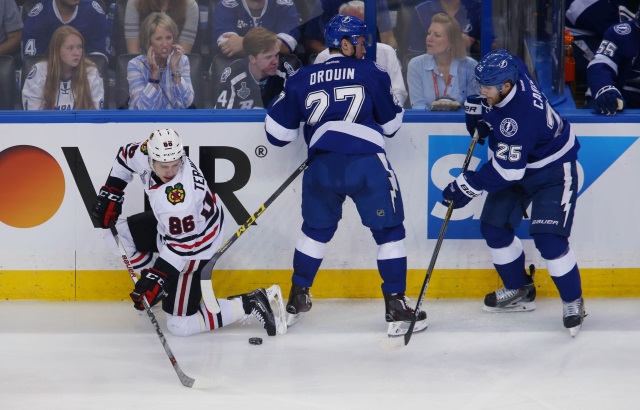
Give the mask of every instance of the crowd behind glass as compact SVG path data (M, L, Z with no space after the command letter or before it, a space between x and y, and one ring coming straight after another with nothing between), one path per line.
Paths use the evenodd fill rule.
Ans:
M326 61L328 54L324 39L324 26L335 14L347 14L364 19L364 3L360 1L330 0L116 0L0 0L0 89L13 91L3 93L0 109L103 109L264 108L278 94L284 80L302 66ZM368 0L366 4L375 4L377 19L374 42L377 62L388 71L392 81L392 92L405 108L424 110L457 110L469 94L477 93L473 72L481 53L481 31L482 1L476 0ZM553 10L557 2L529 2L528 7L516 7L505 0L497 0L493 3L491 48L505 48L517 55L531 54L531 49L564 28L553 27L559 15L566 22L565 13L574 1L566 1L564 11ZM616 10L634 10L616 13L616 20L633 19L637 5L619 1ZM571 91L583 94L586 89L586 64L578 65L577 82ZM72 26L72 30L60 30L60 26ZM521 41L526 37L535 38L534 42Z

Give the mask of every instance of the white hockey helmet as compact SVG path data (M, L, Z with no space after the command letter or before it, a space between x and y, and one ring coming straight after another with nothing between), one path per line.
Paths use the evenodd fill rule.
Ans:
M153 161L162 162L171 162L177 160L183 160L184 154L183 144L181 138L173 129L168 128L164 129L156 130L152 133L147 142L147 149L150 166L153 168Z

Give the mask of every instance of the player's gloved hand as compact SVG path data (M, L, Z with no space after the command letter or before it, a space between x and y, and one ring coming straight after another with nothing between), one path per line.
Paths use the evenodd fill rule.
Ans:
M478 133L478 141L477 141L480 145L484 145L485 141L486 141L487 137L493 133L493 127L487 122L483 120L479 120L476 125L476 129Z
M470 136L474 137L473 136L477 127L477 123L482 120L482 97L478 95L471 95L466 98L464 105L465 111L465 117L466 127ZM481 143L479 139L479 144L484 144L484 139Z
M622 96L618 89L613 86L609 85L603 87L596 93L595 100L595 108L597 113L602 114L611 115L615 114L618 110L622 110L623 106L623 101Z
M130 295L131 298L134 303L134 307L138 310L144 310L143 297L145 297L150 306L154 305L155 300L160 294L168 275L155 268L150 269L143 269L141 273L141 277L135 285L134 290Z
M472 199L481 195L483 191L472 185L471 179L474 173L473 171L467 171L452 182L443 190L442 194L444 199L443 204L447 206L453 201L453 208L456 209L466 206Z
M96 222L96 224L104 229L108 229L112 220L116 220L121 213L124 193L123 191L115 187L103 186L100 191L92 207L91 214L92 219Z

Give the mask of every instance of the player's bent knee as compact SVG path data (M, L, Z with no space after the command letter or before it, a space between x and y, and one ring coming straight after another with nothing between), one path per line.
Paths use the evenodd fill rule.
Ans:
M302 232L308 237L318 242L327 243L331 240L337 229L337 225L327 228L312 228L305 222L302 227Z
M379 230L375 230L371 229L372 234L375 240L378 245L383 245L387 243L393 242L400 241L404 239L406 235L405 229L403 223L395 226Z
M549 233L542 233L533 235L534 242L542 257L546 260L551 260L556 259L565 254L569 246L568 238L563 236Z
M199 313L188 316L176 316L167 314L167 328L172 335L183 337L192 335L197 334L202 332L201 325L199 317Z
M487 244L491 248L498 249L507 247L513 242L515 237L513 229L501 228L496 227L483 222L481 222L480 229L481 233Z

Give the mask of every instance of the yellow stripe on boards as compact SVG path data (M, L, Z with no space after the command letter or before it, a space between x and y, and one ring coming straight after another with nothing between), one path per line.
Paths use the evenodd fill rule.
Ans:
M126 270L91 270L75 271L71 270L39 271L0 271L0 299L21 300L127 300L133 284ZM431 278L426 298L482 298L502 285L494 269L466 270L436 269ZM317 275L312 291L313 298L381 298L381 280L376 270L321 270ZM582 285L585 297L640 297L640 268L623 268L619 269L581 269ZM267 287L273 284L279 284L286 299L288 295L291 278L291 270L274 270L268 271L246 270L239 271L215 270L212 280L216 296L223 297L247 292L259 287ZM538 297L558 297L557 291L546 270L541 269L536 272L536 284ZM415 299L420 291L426 272L422 270L410 270L408 274L407 296Z

